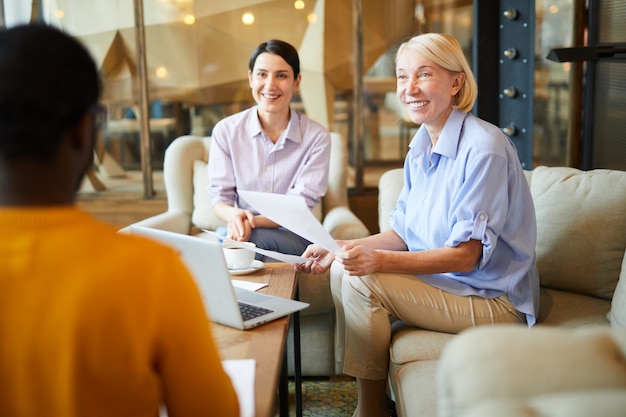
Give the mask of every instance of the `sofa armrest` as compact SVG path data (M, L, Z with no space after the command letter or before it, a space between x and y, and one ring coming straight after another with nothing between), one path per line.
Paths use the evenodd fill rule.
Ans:
M462 416L466 410L479 404L517 402L525 402L528 406L543 396L558 396L573 392L588 393L601 391L626 390L626 329L612 329L606 326L592 326L576 329L541 327L529 328L512 325L497 325L473 328L463 332L449 342L443 350L438 370L438 397L441 417Z
M622 263L620 275L611 303L611 309L606 317L610 320L611 327L619 327L626 328L626 252L625 250Z
M168 210L183 211L191 214L194 210L194 183L193 179L194 173L194 161L208 161L208 151L210 147L210 137L203 138L189 135L185 135L177 138L169 145L165 152L163 165L164 181L168 203Z
M403 170L402 168L396 168L386 172L380 177L378 186L379 190L378 212L379 218L379 230L382 232L390 229L389 219L394 208L404 183Z
M531 416L554 417L622 417L626 408L626 388L619 389L604 389L585 391L577 391L540 395L529 399L525 398L496 399L483 402L473 405L462 411L459 417L527 417Z
M182 211L172 210L167 211L147 218L132 224L119 230L118 233L130 234L130 226L139 226L163 230L185 234L190 234L191 218L190 214Z
M370 235L369 231L362 221L348 208L344 206L335 207L327 213L323 220L323 225L324 227L334 239L344 240L362 238Z

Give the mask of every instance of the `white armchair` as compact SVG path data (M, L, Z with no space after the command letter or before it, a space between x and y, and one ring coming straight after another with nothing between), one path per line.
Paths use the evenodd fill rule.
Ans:
M135 223L137 225L187 234L196 234L202 229L214 230L224 224L214 213L207 190L209 183L207 169L207 164L210 147L210 137L182 136L173 141L165 153L163 172L168 204L167 211ZM329 376L343 372L335 360L335 348L338 341L335 336L335 311L330 291L329 274L323 275L299 274L299 295L301 300L311 305L301 313L302 374L306 376ZM349 208L346 182L347 162L346 146L338 133L331 133L331 150L328 191L315 213L331 236L337 239L352 239L369 235L368 229ZM291 336L289 339L289 350L293 349ZM293 362L288 365L292 373ZM294 355L289 354L290 361Z

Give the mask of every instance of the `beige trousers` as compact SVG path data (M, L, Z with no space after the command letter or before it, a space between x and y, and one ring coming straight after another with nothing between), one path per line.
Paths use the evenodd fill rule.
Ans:
M525 323L525 317L514 308L506 295L491 300L475 296L459 296L440 290L425 283L417 275L386 273L379 273L363 276L350 276L345 274L341 264L334 262L331 268L331 288L337 314L338 356L344 355L344 373L361 379L378 380L387 378L391 335L391 317L401 320L408 325L424 329L452 333L483 324L510 323ZM345 346L345 352L341 351L341 346Z

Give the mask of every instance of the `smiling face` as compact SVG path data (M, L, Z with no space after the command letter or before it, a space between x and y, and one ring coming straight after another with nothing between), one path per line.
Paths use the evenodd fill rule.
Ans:
M415 124L424 124L430 132L440 132L453 108L454 98L463 83L464 77L463 73L449 71L445 69L413 50L406 48L398 55L396 63L397 95L406 110L409 117Z
M266 113L283 114L288 114L290 102L294 93L297 92L300 82L300 75L295 79L293 69L281 56L270 53L262 53L257 57L253 68L249 73L249 81L253 96L259 107L259 114Z

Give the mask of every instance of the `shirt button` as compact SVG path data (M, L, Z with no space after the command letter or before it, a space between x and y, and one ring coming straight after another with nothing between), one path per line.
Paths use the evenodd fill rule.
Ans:
M479 218L481 220L485 220L485 215L480 215Z

